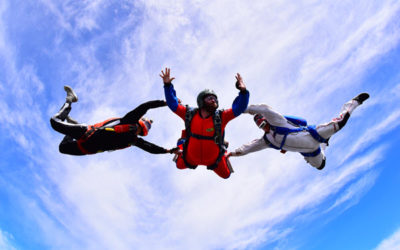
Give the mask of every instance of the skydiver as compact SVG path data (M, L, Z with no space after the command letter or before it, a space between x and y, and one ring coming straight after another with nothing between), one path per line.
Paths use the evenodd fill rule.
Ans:
M331 136L340 130L345 125L354 109L356 108L369 98L369 94L362 93L357 96L343 105L340 114L330 122L317 126L308 126L306 120L297 117L283 116L273 110L267 104L250 105L245 112L254 115L254 120L257 126L264 131L264 135L260 138L243 145L235 150L234 152L230 152L228 156L241 156L267 148L279 149L283 154L287 151L300 152L308 163L320 171L325 167L326 161L324 150Z
M227 179L233 171L229 165L227 157L226 146L224 143L224 129L228 122L241 114L247 107L249 99L249 94L240 74L236 74L236 88L240 90L239 94L235 99L230 109L222 110L218 110L218 100L217 96L213 90L207 89L200 92L197 97L198 108L193 108L179 104L172 82L175 78L170 76L170 69L165 67L165 73L162 69L160 76L163 80L164 84L164 91L168 107L176 114L185 121L185 134L184 143L179 146L182 151L178 156L176 160L177 168L182 169L189 168L194 169L199 165L204 165L222 178Z
M50 120L51 125L54 130L65 135L59 146L59 151L64 154L77 155L82 155L93 154L101 152L122 149L131 146L136 146L150 153L156 154L169 153L175 153L179 148L166 149L146 141L138 136L146 136L150 129L153 121L142 116L150 109L166 106L166 102L162 100L156 100L143 103L133 110L128 113L122 118L114 118L92 125L81 124L77 122L69 116L71 109L71 104L78 101L78 98L70 86L63 86L67 94L66 101L58 113L55 114Z

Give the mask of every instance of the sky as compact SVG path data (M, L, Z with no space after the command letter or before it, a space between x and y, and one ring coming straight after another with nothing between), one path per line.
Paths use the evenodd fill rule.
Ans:
M396 0L334 1L301 0L297 1L193 0L158 1L98 0L89 1L57 0L24 1L20 0L2 0L0 4L0 141L0 249L288 249L292 250L313 249L400 249L400 177L398 149L400 144L400 2ZM229 108L239 92L235 88L235 75L240 72L250 93L250 104L265 103L284 115L294 115L306 118L309 124L322 124L337 116L343 104L361 92L368 92L371 97L353 113L345 127L331 138L326 152L327 162L324 170L319 171L308 165L298 152L282 154L272 149L230 159L235 171L226 181L201 165L195 170L180 170L175 167L170 154L152 155L135 147L117 151L79 157L60 154L57 147L64 136L51 129L49 121L65 101L64 84L73 87L80 100L72 105L71 116L82 123L93 124L112 117L122 116L145 101L164 99L163 84L159 74L166 67L170 67L178 97L186 104L196 106L196 95L205 88L211 88L217 93L221 108ZM166 107L149 110L146 116L155 120L146 140L167 148L173 148L185 123ZM249 115L243 114L230 122L226 128L226 137L232 150L263 135Z

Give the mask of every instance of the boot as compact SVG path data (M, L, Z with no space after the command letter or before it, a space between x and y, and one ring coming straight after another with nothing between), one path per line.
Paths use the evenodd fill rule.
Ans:
M67 93L66 102L67 102L71 103L76 102L78 101L78 97L77 96L73 90L70 86L65 85L64 88L64 89Z
M369 94L367 93L362 93L357 96L352 99L355 100L361 105L365 100L367 100L369 98Z

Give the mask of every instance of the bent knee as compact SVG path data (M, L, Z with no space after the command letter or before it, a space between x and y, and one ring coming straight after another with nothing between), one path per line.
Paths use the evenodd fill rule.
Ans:
M59 152L64 154L68 154L69 150L69 147L65 144L60 144L59 147Z
M55 128L57 124L56 118L55 117L51 117L50 119L50 123L52 128L55 129Z
M229 173L225 175L219 175L220 177L224 179L228 179L230 177L231 173Z
M224 179L228 179L230 177L231 173L228 169L228 171L219 172L221 171L216 171L214 170L215 173L220 177Z

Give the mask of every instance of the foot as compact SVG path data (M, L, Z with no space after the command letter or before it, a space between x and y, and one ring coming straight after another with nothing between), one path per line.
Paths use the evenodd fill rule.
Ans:
M362 93L357 96L352 99L355 100L361 105L365 100L367 100L369 98L369 94L367 93Z
M76 102L78 101L78 97L77 96L73 90L70 86L65 85L64 88L64 89L67 93L66 101L71 103Z

